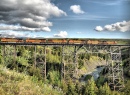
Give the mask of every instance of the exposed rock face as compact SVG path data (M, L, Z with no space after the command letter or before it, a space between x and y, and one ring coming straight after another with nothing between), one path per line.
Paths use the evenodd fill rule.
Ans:
M82 75L89 73L91 73L99 66L107 65L106 64L106 60L103 59L99 57L91 56L92 57L88 60L86 60L88 59L84 60L84 68L79 70L79 74Z

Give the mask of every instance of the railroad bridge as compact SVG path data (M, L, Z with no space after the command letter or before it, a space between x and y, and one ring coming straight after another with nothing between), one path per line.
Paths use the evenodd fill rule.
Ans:
M130 56L130 45L112 45L88 44L71 44L51 43L43 43L45 44L39 43L0 43L2 55L4 59L6 57L7 53L8 46L12 46L14 48L12 52L12 55L14 59L14 64L17 56L17 49L16 51L17 46L29 46L34 47L34 65L38 64L37 63L36 58L37 46L42 46L44 55L43 53L44 60L42 64L43 66L43 73L45 80L46 78L46 59L46 48L50 46L52 46L61 47L62 49L60 55L61 53L61 74L62 78L65 78L66 74L68 74L66 69L65 67L66 65L65 60L65 56L68 55L73 56L73 65L74 67L72 71L68 71L73 75L74 78L78 78L78 64L77 60L78 58L78 54L83 53L91 53L89 54L96 53L98 56L98 53L102 53L110 57L106 59L106 65L107 65L109 69L108 74L108 83L114 91L115 90L119 90L124 87L123 66L122 68L122 50L126 50L129 51L128 54L130 59ZM130 65L130 60L129 63Z

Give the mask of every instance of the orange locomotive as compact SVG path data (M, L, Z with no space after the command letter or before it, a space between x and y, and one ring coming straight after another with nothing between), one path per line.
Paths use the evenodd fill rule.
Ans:
M0 38L1 42L7 42L7 43L9 42L12 43L10 42L14 43L18 43L23 42L23 39L11 38L1 38L1 40Z

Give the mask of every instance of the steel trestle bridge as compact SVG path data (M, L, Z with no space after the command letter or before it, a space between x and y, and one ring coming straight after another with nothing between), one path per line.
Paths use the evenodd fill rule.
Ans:
M72 71L68 71L74 76L72 77L78 78L78 64L77 60L78 58L78 54L83 53L102 53L109 56L109 58L106 63L109 69L108 74L108 83L113 90L121 90L124 86L123 68L122 65L122 56L121 58L122 53L122 49L128 49L129 52L127 52L130 59L130 45L116 45L94 44L71 44L53 43L10 43L6 43L0 42L1 50L3 58L7 57L6 56L6 54L8 47L6 46L12 46L14 48L12 52L13 52L14 59L14 63L15 63L17 55L16 47L19 46L29 46L34 47L34 65L36 65L37 64L36 59L36 54L37 46L42 46L43 48L43 56L44 60L42 64L43 65L43 69L42 74L43 74L45 79L46 79L46 60L46 55L47 53L46 48L50 46L54 46L61 47L61 77L65 79L66 73L67 72L65 68L66 64L65 61L65 57L68 53L69 54L73 56L73 63L74 69ZM73 49L68 49L71 48ZM130 60L129 63L130 65Z

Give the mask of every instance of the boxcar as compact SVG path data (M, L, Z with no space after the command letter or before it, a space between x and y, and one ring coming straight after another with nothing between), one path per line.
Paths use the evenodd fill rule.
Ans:
M48 38L47 43L56 43L54 44L58 43L63 44L67 43L67 40L63 39L49 39Z
M97 40L89 40L85 43L90 44L99 44L99 41Z
M118 43L115 41L107 41L107 44L113 45Z
M71 39L67 42L70 44L84 44L84 41L83 40L79 40Z
M25 42L28 43L37 43L35 42L40 43L40 40L32 39L26 39Z

